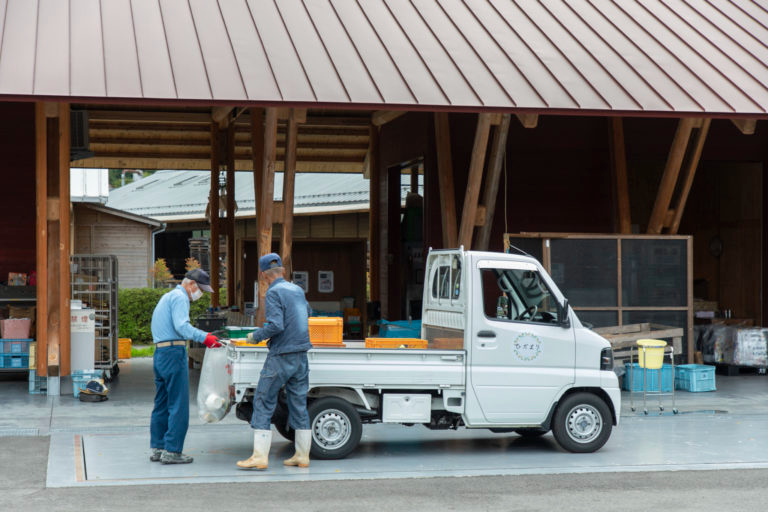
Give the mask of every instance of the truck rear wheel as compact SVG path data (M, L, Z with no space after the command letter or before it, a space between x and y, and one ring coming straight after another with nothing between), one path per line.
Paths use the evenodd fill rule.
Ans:
M326 397L315 401L309 406L310 426L312 433L312 441L311 456L318 459L340 459L345 457L355 449L360 440L362 432L362 424L359 414L349 402L335 397Z
M596 451L604 445L610 436L612 428L612 423L610 410L604 401L594 394L582 392L568 396L558 406L553 419L552 430L556 440L566 450L576 453L588 453Z

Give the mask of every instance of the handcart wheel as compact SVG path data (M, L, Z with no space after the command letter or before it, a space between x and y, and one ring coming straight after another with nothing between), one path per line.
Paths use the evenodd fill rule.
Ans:
M679 410L678 412L678 409L674 408L676 409L673 409L673 414L678 414Z
M644 411L645 416L646 415L648 415L648 411L646 408Z
M636 411L636 408L635 407L631 407L631 411L634 412Z
M664 411L664 407L663 406L659 406L660 411Z

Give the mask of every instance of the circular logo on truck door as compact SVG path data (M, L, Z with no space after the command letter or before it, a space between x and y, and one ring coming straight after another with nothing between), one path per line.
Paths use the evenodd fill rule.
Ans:
M527 362L537 360L542 351L541 340L533 334L524 332L517 336L513 343L513 350L516 356L519 360Z

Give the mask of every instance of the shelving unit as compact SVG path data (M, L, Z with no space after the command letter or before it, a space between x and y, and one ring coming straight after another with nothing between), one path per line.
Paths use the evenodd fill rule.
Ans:
M19 361L23 358L27 358L28 363L29 351L29 344L36 340L32 338L33 339L9 340L0 339L0 372L25 372L29 371L29 364L19 366ZM35 287L22 287L0 286L0 305L8 304L32 306L36 304ZM19 345L10 342L25 342ZM19 346L23 347L21 351L16 351ZM8 364L6 364L6 356L8 356ZM16 345L12 349L11 345Z
M103 370L107 373L108 378L119 373L117 361L118 357L118 296L117 292L118 266L117 257L113 255L73 255L71 259L71 273L72 277L71 290L71 299L82 301L83 306L94 310L96 318L95 339L95 368Z

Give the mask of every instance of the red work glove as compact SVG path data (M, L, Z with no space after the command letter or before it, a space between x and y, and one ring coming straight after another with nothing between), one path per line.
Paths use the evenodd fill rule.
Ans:
M204 341L204 344L209 348L217 348L222 346L217 337L216 337L210 333L208 333Z

